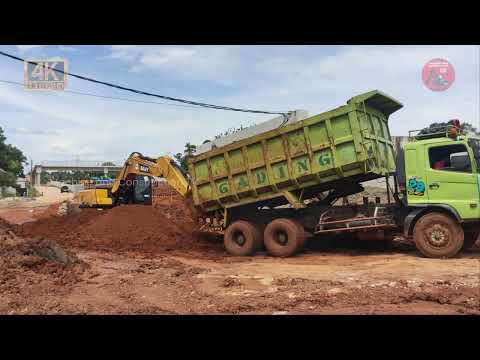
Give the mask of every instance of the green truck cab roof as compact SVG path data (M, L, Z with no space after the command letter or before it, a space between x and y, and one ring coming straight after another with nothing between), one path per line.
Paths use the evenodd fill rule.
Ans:
M403 107L403 104L397 100L393 98L378 90L374 90L369 92L355 96L351 98L347 102L347 104L364 103L373 107L380 111L388 118L390 114L395 112Z
M406 145L405 143L405 148L409 148L428 145L433 144L454 143L459 141L460 140L450 138L448 137L436 137L438 138L425 139L421 140L411 139Z
M444 137L438 137L426 139L416 140L418 139L413 138L407 143L405 144L405 148L411 148L420 146L424 146L434 144L440 144L457 143L462 142L464 143L471 139L477 139L479 138L475 136L461 135L454 139L446 136Z

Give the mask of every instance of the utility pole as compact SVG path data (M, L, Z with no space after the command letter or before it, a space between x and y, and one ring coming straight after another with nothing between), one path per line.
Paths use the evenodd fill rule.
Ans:
M31 189L33 186L33 159L31 159L30 162L30 177L29 186L26 186L26 196L28 197L30 196L29 189Z

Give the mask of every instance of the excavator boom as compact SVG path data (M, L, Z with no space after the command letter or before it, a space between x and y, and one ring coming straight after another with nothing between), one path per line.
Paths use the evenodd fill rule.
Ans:
M162 156L156 159L146 157L138 153L132 153L114 182L112 189L112 194L115 194L119 189L122 184L130 174L135 175L152 176L164 178L181 196L185 196L189 188L189 184L185 174L182 171L176 164L173 159L168 156Z

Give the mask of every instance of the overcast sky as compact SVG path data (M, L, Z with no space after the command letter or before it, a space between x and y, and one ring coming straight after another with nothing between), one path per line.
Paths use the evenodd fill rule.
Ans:
M404 108L391 116L390 125L393 135L406 135L409 129L417 129L432 123L456 118L479 127L479 46L473 46L32 46L0 46L1 50L29 59L66 58L69 63L69 71L97 79L164 95L229 106L283 111L303 108L313 115L344 104L350 97L377 88L404 103ZM150 156L179 153L186 142L197 144L233 127L245 126L268 120L273 116L230 112L196 108L128 102L84 96L63 92L28 91L21 87L0 82L0 126L4 129L9 142L17 146L36 163L45 160L120 160L136 150ZM423 65L433 58L445 58L455 67L456 79L451 88L443 92L432 92L423 85L421 75ZM163 102L159 99L136 95L75 79L70 77L67 89L102 95ZM0 80L23 82L23 64L0 56Z

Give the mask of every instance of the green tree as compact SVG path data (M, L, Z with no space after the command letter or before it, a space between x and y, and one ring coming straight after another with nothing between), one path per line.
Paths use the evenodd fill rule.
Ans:
M183 155L182 153L178 153L174 155L174 159L180 164L182 163L183 159Z
M50 181L52 180L52 175L46 172L42 172L40 175L40 182L42 185L46 184Z
M0 187L7 186L9 186L14 187L16 184L16 179L14 175L10 173L3 171L0 170Z
M480 135L480 130L479 130L471 125L472 124L466 123L461 123L461 125L460 127L462 131L469 133L473 133L477 135Z
M114 166L116 165L112 162L108 161L109 162L105 162L100 165L102 166Z
M23 165L26 161L26 157L24 155L21 150L10 144L6 144L6 138L4 134L3 130L0 126L0 168L16 176L23 176Z
M185 144L184 153L187 156L191 156L196 150L196 145L191 144L188 142Z
M178 153L174 155L174 159L178 162L181 168L186 172L188 171L187 161L188 157L192 156L195 153L197 146L190 143L188 141L185 145L183 153Z

